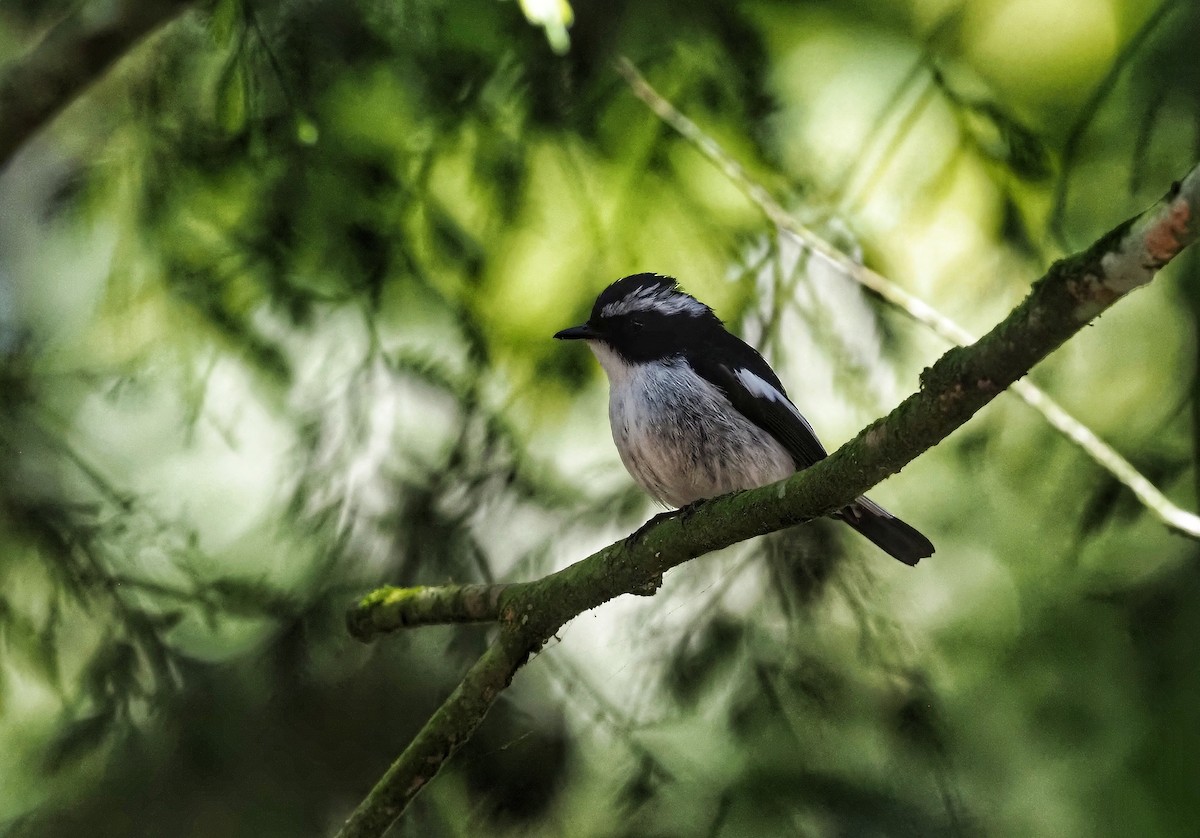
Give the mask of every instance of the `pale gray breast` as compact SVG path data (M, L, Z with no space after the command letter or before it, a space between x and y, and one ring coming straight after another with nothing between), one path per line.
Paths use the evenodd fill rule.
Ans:
M717 388L690 371L683 361L631 365L618 358L604 357L596 353L610 378L610 419L614 440L626 468L642 488L664 503L677 506L737 489L754 488L783 478L796 471L791 456L775 439L739 414Z

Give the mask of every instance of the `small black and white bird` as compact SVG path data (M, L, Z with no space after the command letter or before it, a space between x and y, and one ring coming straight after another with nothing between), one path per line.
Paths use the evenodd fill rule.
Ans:
M610 385L609 417L614 440L623 463L638 485L660 502L677 507L736 490L755 488L780 480L828 456L812 428L789 399L777 376L756 350L731 333L709 307L681 290L675 278L644 272L615 281L599 295L587 323L557 332L555 339L586 341L607 375ZM836 515L902 563L913 565L934 553L933 545L923 534L863 496Z

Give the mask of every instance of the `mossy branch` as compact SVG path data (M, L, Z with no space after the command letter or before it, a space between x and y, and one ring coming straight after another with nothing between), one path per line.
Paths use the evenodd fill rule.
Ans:
M420 625L475 622L493 622L499 618L501 597L511 585L481 585L477 584L403 588L390 586L377 589L359 601L347 616L347 627L350 634L360 640L368 641L378 634Z
M0 169L4 168L19 148L78 95L143 38L190 6L189 0L116 0L112 2L85 2L52 28L36 47L0 71Z
M450 620L492 613L501 625L495 641L348 820L339 838L379 837L480 724L494 700L528 658L572 618L625 593L643 594L659 585L665 571L705 553L836 511L941 441L1037 363L1128 292L1149 282L1159 269L1200 236L1200 166L1150 209L1113 230L1084 252L1055 263L1011 314L973 345L951 349L921 375L921 389L824 460L778 484L708 500L685 517L666 517L640 534L607 547L577 563L534 582L493 587L468 586L418 589L418 594L397 595L393 589L368 597L352 609L350 619L360 637L426 622L436 611ZM432 606L443 595L444 603L459 603L463 608ZM488 603L486 608L464 603Z

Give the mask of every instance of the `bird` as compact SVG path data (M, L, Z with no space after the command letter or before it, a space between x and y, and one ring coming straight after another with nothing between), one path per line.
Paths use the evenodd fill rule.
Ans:
M665 506L685 509L702 500L779 481L828 457L814 430L788 396L776 373L756 350L727 329L711 308L680 288L678 279L658 273L639 273L616 280L599 294L586 323L556 332L555 339L585 341L604 371L609 383L609 418L615 446L628 473L643 490ZM834 515L900 562L912 567L935 551L929 538L863 495Z

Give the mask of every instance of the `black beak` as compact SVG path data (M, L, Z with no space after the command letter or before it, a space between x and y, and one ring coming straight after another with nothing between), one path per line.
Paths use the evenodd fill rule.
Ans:
M565 340L584 340L598 338L597 332L587 323L582 325L561 330L554 335L554 339Z

